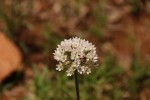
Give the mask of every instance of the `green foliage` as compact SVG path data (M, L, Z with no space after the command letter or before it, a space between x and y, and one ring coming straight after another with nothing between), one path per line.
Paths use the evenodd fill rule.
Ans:
M15 37L13 36L18 35L22 33L20 30L25 27L28 27L29 25L29 23L25 22L25 18L26 18L30 15L31 11L30 13L32 6L32 0L28 1L30 0L25 1L27 2L27 9L28 7L27 11L22 11L23 9L22 10L23 4L21 3L25 3L24 0L23 1L19 0L13 0L11 3L10 7L7 7L5 4L1 3L0 4L0 19L5 23L6 29L6 33L8 36L14 40L15 40Z
M0 94L4 92L4 91L9 89L12 85L13 84L9 84L5 85L0 84Z
M26 45L22 40L21 42L19 36L25 32L22 32L26 29L31 29L32 27L31 22L30 24L28 20L27 20L31 14L33 3L33 0L11 0L9 1L10 5L9 6L3 3L0 3L0 21L2 21L4 23L5 27L4 32L5 30L6 35L14 41L20 48L23 52L25 54L27 54L29 51ZM0 0L0 2L4 2L6 0ZM26 8L22 8L24 7L26 6Z
M142 10L143 10L145 6L143 5L145 1L146 0L130 0L129 2L131 3L132 7L132 12L133 14L137 14Z
M79 3L84 4L88 3L90 0L74 0Z
M82 100L92 100L90 99L96 100L101 98L101 100L105 95L108 99L110 94L113 95L120 94L118 94L120 90L118 89L117 91L115 88L118 86L114 86L117 84L117 81L121 75L122 75L123 71L116 63L114 59L110 57L106 57L105 61L104 62L100 67L95 70L89 75L79 75L80 93ZM36 92L32 93L35 95L36 100L43 100L41 99L48 100L70 100L70 99L74 100L76 99L75 94L75 90L74 77L67 77L65 72L64 71L60 72L52 70L52 69L50 70L46 67L45 66L43 70L39 70L39 69L34 67L34 77L33 81L34 85L34 91ZM114 88L109 90L105 89L107 88L107 85ZM102 92L106 91L108 92L107 94L99 93L99 91L103 91ZM104 100L106 100L107 99L102 99ZM101 95L101 97L98 96ZM105 86L106 88L104 88ZM113 90L113 94L112 92Z
M115 57L111 56L107 56L104 61L100 69L100 73L99 71L101 77L103 78L108 82L115 82L118 77L119 79L120 74L121 76L123 72L123 70L117 63L117 59L116 61Z
M45 67L43 71L42 70L42 74L41 71L36 69L35 67L34 69L34 73L35 77L34 75L34 81L33 79L35 90L36 100L49 100L50 99L49 96L49 92L50 88L49 83L50 85L49 73L47 67Z
M99 38L99 39L101 42L104 38L104 33L102 28L101 30L101 27L97 25L93 25L90 29L90 30L95 36Z
M132 100L135 99L139 99L139 91L146 87L150 87L150 70L148 69L148 65L144 66L140 64L139 66L138 61L140 60L134 59L134 60L132 64L132 74L129 78L125 76L125 71L117 64L117 60L112 56L105 56L104 61L101 66L100 65L97 69L93 70L91 74L87 75L79 75L79 85L80 95L82 99L83 100L121 100L125 99L124 94L128 93L132 96L127 98ZM35 66L33 69L34 74L33 78L34 79L30 81L34 84L28 87L33 88L33 91L30 93L34 95L34 99L30 98L30 95L26 95L28 96L23 100L71 100L69 99L74 100L76 99L75 90L74 77L68 77L66 76L66 72L64 71L59 72L52 69L48 69L47 66L46 66L41 69ZM123 79L127 80L124 85L126 86L122 86ZM31 91L29 90L27 89L27 91Z
M99 40L103 40L104 38L104 34L103 30L106 25L107 19L104 9L103 4L106 2L104 0L100 0L102 1L98 0L97 3L98 4L94 4L97 6L94 7L92 13L93 11L94 20L94 24L92 25L91 26L89 31L93 33L91 34L94 34Z
M27 80L31 82L30 83L30 84L28 83L26 87L26 90L32 94L32 96L28 95L25 96L23 100L50 100L50 95L51 85L50 85L51 83L50 74L48 69L47 66L43 66L45 67L43 69L39 69L36 65L34 65L33 70L33 75L34 73L33 80L30 81L31 80Z
M142 89L146 88L150 88L150 71L149 66L150 64L142 64L139 57L135 56L135 57L132 62L131 68L132 72L132 74L129 78L128 84L128 88L130 92L133 96L132 99L134 96L134 100L135 99L139 98L139 94L141 90L142 92Z
M68 79L68 76L67 78L66 73L60 73L59 72L55 73L56 77L55 75L55 79L52 80L51 85L51 99L53 100L57 100L61 99L62 100L66 100L73 99L74 100L75 98L75 90L73 89L75 89L74 85L74 81L70 79Z
M32 96L28 95L27 94L25 98L23 99L26 100L69 100L70 98L74 98L75 100L74 95L74 82L69 80L66 76L65 73L61 73L61 72L57 75L56 76L56 72L52 70L51 71L46 67L48 66L44 66L44 68L40 69L35 67L37 67L36 65L33 70L34 70L34 77L32 81L31 79L32 86L31 84L30 89L31 87L34 89L30 90L28 87L27 90L28 92L29 90L31 95L32 93Z
M103 0L98 0L96 4L96 5L93 10L93 14L95 18L94 17L96 24L97 25L102 27L106 25L107 18L104 10L104 6L103 8L105 1Z
M58 36L53 32L52 28L53 28L51 24L46 24L44 27L44 37L46 40L46 42L43 48L44 48L44 51L47 52L54 51L54 47L55 49L57 45L62 39L62 38Z

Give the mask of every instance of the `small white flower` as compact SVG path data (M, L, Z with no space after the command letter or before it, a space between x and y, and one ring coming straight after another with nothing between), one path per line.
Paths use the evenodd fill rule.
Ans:
M97 63L98 59L98 57L96 53L96 47L87 41L86 40L75 37L75 38L68 39L68 40L66 39L60 43L54 53L54 59L55 59L60 63L57 66L56 70L60 71L64 69L65 68L66 68L67 76L71 76L73 75L75 70L76 70L81 74L87 74L91 73L91 68L96 65L94 64Z
M64 69L63 64L61 62L57 65L55 66L57 66L56 70L60 71Z

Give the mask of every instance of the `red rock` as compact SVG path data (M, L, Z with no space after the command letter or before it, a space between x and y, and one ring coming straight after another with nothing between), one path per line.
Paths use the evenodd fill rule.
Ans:
M22 61L21 53L15 44L10 40L3 34L0 32L0 83L13 72L17 70L21 69L21 59Z

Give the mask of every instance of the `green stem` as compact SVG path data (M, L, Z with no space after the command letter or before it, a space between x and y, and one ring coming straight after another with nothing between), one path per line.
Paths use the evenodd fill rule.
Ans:
M75 81L76 91L77 100L80 100L79 89L78 76L78 74L77 69L74 73L75 77Z

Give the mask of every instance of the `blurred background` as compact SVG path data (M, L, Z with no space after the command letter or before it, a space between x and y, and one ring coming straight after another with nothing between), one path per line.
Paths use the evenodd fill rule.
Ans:
M67 77L65 71L59 72L55 70L57 62L53 58L53 53L57 46L62 40L76 36L87 40L93 43L97 48L97 53L99 56L99 60L100 66L89 75L80 75L79 78L81 100L150 100L150 0L0 0L0 100L75 100L75 89L73 77Z

